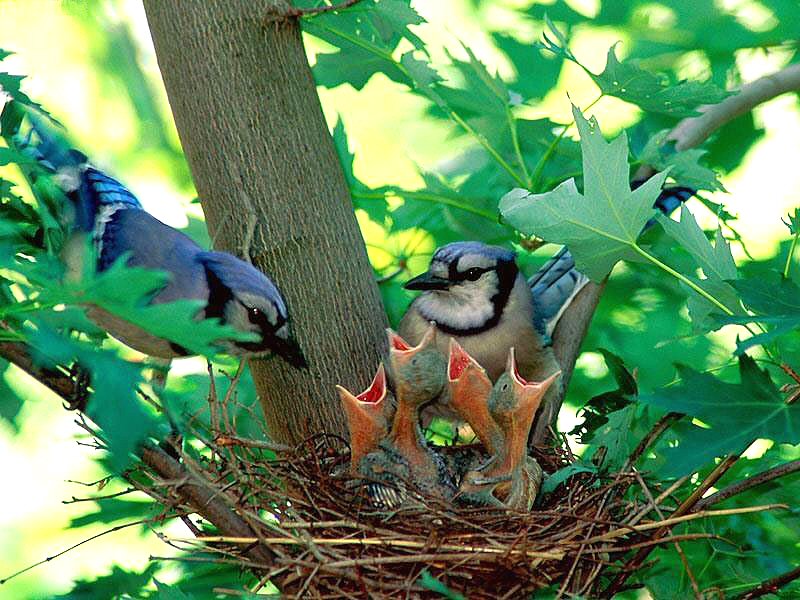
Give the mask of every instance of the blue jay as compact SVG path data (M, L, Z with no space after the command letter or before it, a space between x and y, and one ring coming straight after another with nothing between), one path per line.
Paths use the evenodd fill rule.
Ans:
M97 271L101 273L127 252L127 265L165 271L170 279L149 301L154 304L186 299L197 299L207 303L196 318L216 318L240 331L260 335L259 341L220 340L221 349L233 355L264 355L273 352L300 369L306 366L305 358L291 335L286 305L275 284L252 265L228 253L204 250L186 235L158 220L145 211L136 197L121 183L89 164L86 156L65 143L61 135L35 115L27 113L32 130L21 144L47 170L54 173L56 181L71 202L74 214L70 220L70 235L62 251L68 278L80 277L89 238L94 247ZM116 338L135 349L151 356L168 359L188 355L187 349L156 336L95 306L89 306L87 312L90 318ZM31 143L35 133L39 143Z
M430 322L435 322L440 335L436 337L438 349L446 355L451 337L486 370L491 381L496 381L504 371L509 349L514 346L520 375L528 381L541 381L559 370L571 373L571 366L560 364L553 350L552 335L561 317L581 291L590 283L588 278L576 269L573 257L565 247L527 281L515 262L515 252L475 241L452 242L435 250L428 271L408 281L404 288L422 292L412 303L399 324L398 333L412 344L418 343ZM663 191L654 205L667 215L694 193L692 189L675 187ZM537 419L537 431L550 423L562 393L562 384L552 386L546 395ZM436 415L458 420L445 395L426 409L425 421Z

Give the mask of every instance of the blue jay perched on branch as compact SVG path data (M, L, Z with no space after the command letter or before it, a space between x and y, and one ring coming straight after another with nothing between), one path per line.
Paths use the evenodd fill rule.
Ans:
M196 318L216 318L242 332L260 335L259 341L221 340L222 350L235 355L258 355L274 353L299 369L306 366L305 358L291 335L286 305L278 289L270 279L250 264L228 253L204 250L185 234L163 223L145 211L136 197L122 184L89 164L85 155L69 146L55 129L36 115L26 112L32 131L21 145L46 169L54 172L56 181L73 205L74 215L70 222L71 232L62 252L69 278L79 276L84 264L88 237L94 247L97 271L102 272L124 255L128 255L127 265L167 272L170 280L149 300L153 305L187 299L197 299L206 303ZM90 306L87 311L90 318L112 335L136 350L154 357L169 359L187 355L187 350L165 339L160 338L96 306Z
M412 303L399 324L398 333L412 344L418 344L430 322L435 322L439 334L436 339L439 350L446 355L451 336L484 368L493 382L503 373L510 347L515 347L519 373L527 380L540 381L560 369L563 373L560 385L553 385L545 396L532 437L537 443L542 441L554 414L558 408L590 318L603 285L594 284L576 269L573 257L565 247L527 281L515 262L515 253L504 248L473 241L451 243L436 249L428 270L405 283L406 289L422 292ZM667 215L695 193L690 188L676 187L662 191L654 206ZM425 417L438 416L457 419L444 396L428 408ZM581 323L561 323L561 319L572 306L584 314L570 316Z

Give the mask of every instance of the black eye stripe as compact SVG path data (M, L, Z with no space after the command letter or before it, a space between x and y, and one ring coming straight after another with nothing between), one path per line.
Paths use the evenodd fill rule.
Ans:
M487 272L494 270L493 268L484 268L474 267L462 272L456 271L455 268L451 269L450 279L454 281L477 280L482 275Z

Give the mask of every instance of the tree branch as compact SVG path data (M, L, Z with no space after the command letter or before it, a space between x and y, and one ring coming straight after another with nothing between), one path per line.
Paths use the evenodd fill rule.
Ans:
M750 600L761 597L765 595L774 593L800 577L800 566L789 571L774 578L767 580L755 587L736 597L736 600Z
M718 129L735 118L753 110L757 106L787 92L800 90L800 63L794 63L780 70L743 85L736 94L727 98L718 104L708 105L699 108L700 116L684 118L668 133L667 140L675 141L675 149L679 151L690 149L703 143ZM635 179L647 179L656 172L650 165L644 165L637 171Z
M737 495L747 490L765 483L796 472L800 471L800 460L795 460L769 469L732 484L707 497L701 499L697 504L697 509L701 510Z
M165 480L179 482L173 490L191 509L215 526L224 536L255 537L256 532L224 502L217 490L212 489L162 450L146 441L139 449L137 453L142 462L149 467ZM23 370L55 393L68 403L75 385L69 375L55 370L43 369L37 366L27 345L17 342L0 342L0 356ZM255 562L267 566L273 562L273 555L264 545L256 545L247 552L250 559Z

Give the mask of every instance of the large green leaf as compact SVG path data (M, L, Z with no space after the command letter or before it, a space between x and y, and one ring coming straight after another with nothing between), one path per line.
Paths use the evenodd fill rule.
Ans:
M681 385L666 387L642 398L642 401L666 411L681 413L700 420L706 427L694 427L676 447L669 450L671 474L684 474L727 454L741 452L757 438L767 438L779 443L800 444L800 405L786 404L766 371L760 369L752 358L743 354L739 359L740 383L726 383L710 374L698 372L691 368L678 364Z
M408 27L425 22L410 5L410 0L365 0L349 10L324 13L303 21L303 30L337 47L337 52L319 54L313 70L317 84L330 88L347 83L360 90L374 74L380 73L397 82L413 86L413 81L406 70L392 55L402 39L408 40L416 49L423 49L422 41Z
M128 267L123 257L102 273L88 273L85 279L79 282L55 285L51 282L40 282L45 288L41 295L41 301L52 304L88 304L97 306L151 333L181 346L193 353L210 356L218 353L220 348L217 342L224 339L253 340L255 334L244 334L230 326L221 324L215 319L196 319L196 315L206 304L201 300L182 300L161 304L148 304L147 300L165 284L167 275L161 272L135 267Z
M92 392L85 412L101 429L111 455L112 463L116 469L121 470L130 463L130 455L146 437L154 432L157 424L155 418L143 408L137 395L137 391L143 382L141 367L122 360L112 352L96 348L94 344L67 337L60 334L40 321L37 328L25 330L27 340L35 352L35 357L41 365L53 368L59 365L71 365L75 363L89 373Z
M642 229L653 214L653 204L666 176L666 172L658 173L634 191L630 190L627 138L623 135L610 142L605 142L595 117L587 121L578 108L573 106L573 113L580 133L583 158L584 192L579 192L572 178L550 192L535 194L516 188L504 196L500 203L500 211L504 220L526 235L536 235L548 241L566 244L574 256L578 269L595 281L601 281L627 252L634 247Z
M665 77L654 74L641 68L635 60L620 62L616 56L614 46L608 50L606 67L598 76L589 72L604 94L611 95L640 106L644 110L668 115L674 117L698 116L697 108L702 105L718 103L731 94L719 88L711 82L684 81L673 84Z
M680 220L676 221L665 215L658 213L658 220L668 234L680 244L682 248L689 252L708 278L715 278L721 280L731 280L736 279L738 275L736 266L729 245L718 227L715 238L715 245L711 244L691 213L686 206L681 206Z
M776 273L771 276L764 276L739 280L732 283L744 303L754 314L717 318L721 324L738 323L759 323L769 327L762 332L744 340L738 340L736 353L740 354L755 345L767 344L782 336L800 330L800 287L791 280L783 278Z

